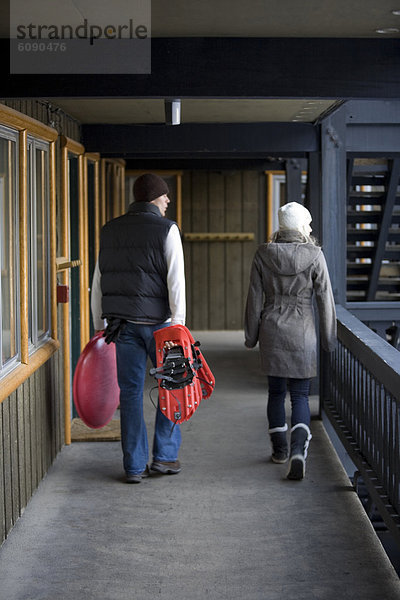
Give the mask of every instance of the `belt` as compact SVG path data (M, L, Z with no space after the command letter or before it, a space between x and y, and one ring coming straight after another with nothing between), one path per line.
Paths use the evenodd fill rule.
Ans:
M267 296L264 304L274 304L274 307L278 307L283 305L290 306L312 306L312 297L299 296L291 295L283 295L277 294L273 296Z

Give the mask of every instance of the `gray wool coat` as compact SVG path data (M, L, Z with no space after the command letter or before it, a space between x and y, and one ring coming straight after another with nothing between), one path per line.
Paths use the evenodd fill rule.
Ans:
M335 305L329 276L325 259L321 248L313 244L296 241L262 244L256 252L252 265L245 317L245 346L252 348L259 340L262 369L266 375L290 378L313 378L317 372L317 344L313 305L313 295L315 297L319 315L320 338L323 349L329 352L334 350L336 339L336 320Z

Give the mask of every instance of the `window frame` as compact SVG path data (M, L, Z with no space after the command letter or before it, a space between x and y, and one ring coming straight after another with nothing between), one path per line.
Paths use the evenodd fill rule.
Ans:
M80 329L81 351L88 341L89 329L89 311L88 290L85 286L85 273L83 267L86 261L85 231L84 202L84 146L77 142L65 136L61 136L61 214L60 247L62 256L58 258L57 272L63 285L70 286L70 269L72 265L70 251L70 195L69 160L70 154L78 160L78 198L80 219L79 220L79 251L80 259L76 265L79 269L80 292L82 300L80 307ZM63 320L64 392L64 422L65 442L68 446L71 442L71 371L70 324L70 304L64 303L62 307Z
M87 253L87 257L85 267L85 284L90 293L87 297L87 308L89 337L92 337L94 330L91 324L90 311L90 294L94 268L99 254L101 206L100 199L100 183L101 157L99 153L84 153L84 205L85 227L85 248ZM93 167L92 179L90 183L89 172L89 167ZM89 203L92 209L92 218L90 218L90 212ZM92 259L91 258L91 246L93 246ZM89 190L90 184L92 183L91 189Z
M0 104L0 125L16 132L18 136L18 148L16 166L18 177L18 200L19 225L16 231L19 241L19 251L18 255L19 265L19 310L18 314L20 322L19 336L20 346L20 360L11 371L0 375L1 384L0 389L0 403L14 391L48 360L59 347L57 336L56 265L56 191L55 168L55 145L58 135L56 130L44 124L5 105ZM28 249L27 245L28 233L28 188L27 184L28 172L27 156L28 152L28 135L49 143L49 225L50 247L50 337L32 353L29 352L28 301Z
M19 214L18 194L19 186L18 160L19 154L19 139L18 132L0 123L0 136L1 138L15 143L15 158L14 173L15 177L13 182L15 190L13 224L14 239L12 243L14 247L15 265L14 273L15 277L15 297L14 301L15 335L15 340L16 346L14 355L7 360L3 365L0 361L0 380L4 377L20 363L21 354L20 339L20 320L18 317L18 307L20 303L20 296L19 273L20 269L19 262L19 236L18 232ZM0 351L2 351L3 343L3 330L2 326L3 316L1 312L0 317ZM2 286L0 277L0 307L1 305L1 290ZM2 248L0 244L0 266L1 260Z
M28 211L29 219L28 226L29 230L28 237L30 241L30 249L28 248L30 260L28 266L28 273L31 272L30 289L29 289L31 301L28 306L29 316L31 319L31 336L29 339L29 354L33 353L39 347L45 343L51 336L51 305L50 274L50 200L49 195L50 189L49 180L50 176L48 167L45 184L46 220L46 244L47 250L46 273L46 280L48 283L46 291L46 304L48 309L47 322L44 332L39 335L38 330L38 308L37 297L38 299L37 280L37 246L35 242L37 237L37 208L38 204L37 189L37 159L36 150L46 151L47 155L48 165L49 167L49 143L32 136L28 135L27 144L27 148L31 147L30 162L27 166L27 176L30 172L29 182L30 188L28 195Z

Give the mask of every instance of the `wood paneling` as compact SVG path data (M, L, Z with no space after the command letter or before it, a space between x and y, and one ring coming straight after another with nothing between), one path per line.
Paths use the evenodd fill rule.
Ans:
M265 181L264 176L256 177L254 173L248 171L243 173L243 211L242 216L243 220L242 225L244 231L254 232L259 244L266 241L266 231L263 231L261 239L258 239L259 229L260 222L265 224L265 219L260 217L264 211L266 194L264 189ZM242 261L243 266L242 273L242 286L244 297L247 297L251 266L255 251L255 244L250 242L244 242L242 245Z
M195 306L196 310L191 313L192 328L199 330L208 329L208 277L209 269L208 244L204 244L200 242L194 242L192 246L191 269L189 282L192 290L192 307ZM200 231L207 231L209 218L208 211L208 177L207 173L201 172L194 172L192 175L191 198L191 229L193 232Z
M182 231L191 231L192 227L191 222L191 179L190 174L184 174L182 181ZM192 277L190 272L192 260L191 261L192 253L192 244L184 244L185 266L186 296L187 312L187 317L188 319L192 300L192 296L191 283Z
M4 451L0 453L0 519L0 542L5 539L7 530L5 520L5 456ZM4 406L0 405L0 443L4 444L3 418L2 415L3 407Z
M0 456L0 538L3 541L25 507L31 496L52 463L62 444L63 416L59 409L62 402L54 376L59 370L59 361L57 353L38 370L21 386L0 404L0 438L2 445Z
M11 468L11 453L10 430L10 415L9 402L3 403L1 412L3 424L2 425L3 434L2 438L3 444L3 466L4 488L4 513L5 531L9 531L13 524L12 513L12 487L11 483L12 479ZM10 399L10 403L14 401L14 396L12 395Z
M182 196L183 233L251 233L255 236L253 241L184 241L187 300L187 323L190 328L201 330L241 329L243 325L243 316L248 287L250 267L257 245L265 240L265 232L260 233L260 216L263 212L265 201L265 178L261 172L253 171L218 172L199 171L183 173Z
M242 299L243 295L242 286L242 274L243 264L241 258L241 243L237 242L231 242L226 244L226 268L225 272L226 302L226 328L236 330L242 327L243 304ZM227 179L226 184L227 205L226 210L226 222L227 230L232 231L241 231L242 223L242 177L241 173L236 173Z
M225 286L221 284L225 277L225 242L209 243L209 264L213 266L209 270L209 276L208 281L209 285L208 294L209 318L208 329L222 329L221 324L225 322L225 315L226 293ZM209 178L209 186L208 191L211 192L211 200L208 207L209 215L209 231L213 233L225 232L225 177L220 173L210 173Z

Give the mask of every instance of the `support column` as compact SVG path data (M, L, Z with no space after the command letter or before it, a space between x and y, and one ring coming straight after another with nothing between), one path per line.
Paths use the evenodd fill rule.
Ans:
M314 152L309 154L308 161L307 192L306 207L309 209L313 219L311 224L312 228L312 233L320 242L321 238L321 214L322 210L321 203L321 173L320 168L321 162L320 153Z
M344 306L346 305L346 263L347 225L347 190L346 167L346 129L345 114L342 108L335 113L329 116L321 123L321 181L320 222L320 239L326 259L331 280L335 301ZM320 347L320 375L319 379L320 393L319 413L321 418L324 400L327 392L328 371L329 367L328 356Z
M346 247L347 239L346 230L347 226L346 207L346 127L344 110L340 109L335 113L327 117L321 125L321 241L329 269L335 301L345 306L346 300Z
M292 158L287 160L285 168L286 170L286 202L297 202L301 203L301 184L302 168L301 161L297 159Z

